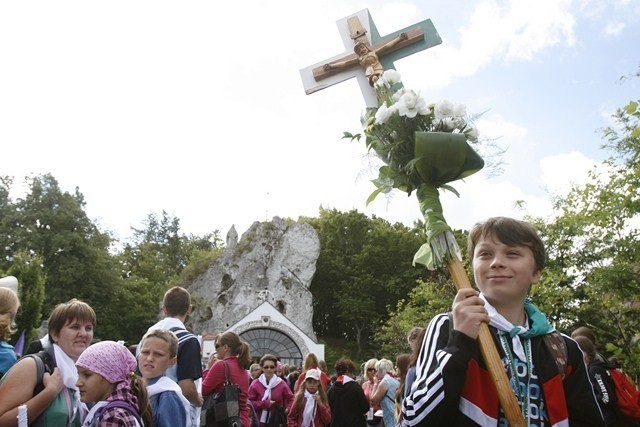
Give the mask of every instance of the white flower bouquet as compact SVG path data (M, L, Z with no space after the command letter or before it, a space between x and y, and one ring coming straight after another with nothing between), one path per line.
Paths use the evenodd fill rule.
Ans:
M478 129L466 118L466 106L445 101L428 105L418 92L402 87L399 72L387 69L374 85L379 101L379 107L367 109L362 118L366 145L369 150L373 150L385 164L379 170L378 178L372 180L377 189L368 197L367 204L381 193L385 194L396 188L410 195L415 190L426 225L428 240L418 251L414 257L414 263L424 264L430 269L442 267L453 255L460 259L458 246L450 228L444 218L439 198L439 188L459 194L448 183L468 176L483 168L485 162L468 144L478 143ZM345 132L344 138L360 140L362 135Z

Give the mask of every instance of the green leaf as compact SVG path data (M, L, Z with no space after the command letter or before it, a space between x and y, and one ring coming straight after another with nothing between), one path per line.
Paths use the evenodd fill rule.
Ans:
M426 183L438 187L449 182L466 177L480 170L484 165L484 160L467 144L465 134L442 132L415 132L415 146L416 168L420 176Z
M369 196L366 201L366 205L368 206L371 202L375 200L379 193L380 194L382 190L379 188L375 190L369 195Z

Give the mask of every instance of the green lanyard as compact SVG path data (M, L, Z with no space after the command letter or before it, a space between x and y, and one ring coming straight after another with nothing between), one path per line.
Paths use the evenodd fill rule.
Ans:
M512 388L519 400L524 418L527 420L527 424L529 424L529 405L530 407L529 392L530 382L532 374L532 364L530 339L524 339L524 345L527 370L526 386L524 392L520 389L517 367L513 353L506 338L507 333L503 332L499 333L501 343L509 362L509 366L511 373L511 378L510 380Z

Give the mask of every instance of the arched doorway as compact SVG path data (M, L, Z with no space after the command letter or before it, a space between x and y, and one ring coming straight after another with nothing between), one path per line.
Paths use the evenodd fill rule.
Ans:
M298 367L302 367L303 357L300 349L296 344L291 337L277 330L269 328L254 328L241 333L239 336L249 344L250 354L253 359L259 359L266 354L272 354L279 358L282 363Z

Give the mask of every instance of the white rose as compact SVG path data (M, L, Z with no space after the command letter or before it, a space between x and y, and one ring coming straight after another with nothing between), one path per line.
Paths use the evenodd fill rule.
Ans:
M388 69L383 72L382 78L390 85L397 83L401 81L401 76L399 72L393 69Z
M398 102L398 112L401 116L405 116L409 118L414 118L417 114L424 115L429 114L429 109L425 101L419 95L419 94L412 90L407 90L400 98Z
M391 116L393 112L393 110L387 107L386 104L382 104L378 109L376 112L375 117L375 122L379 124L384 124Z

